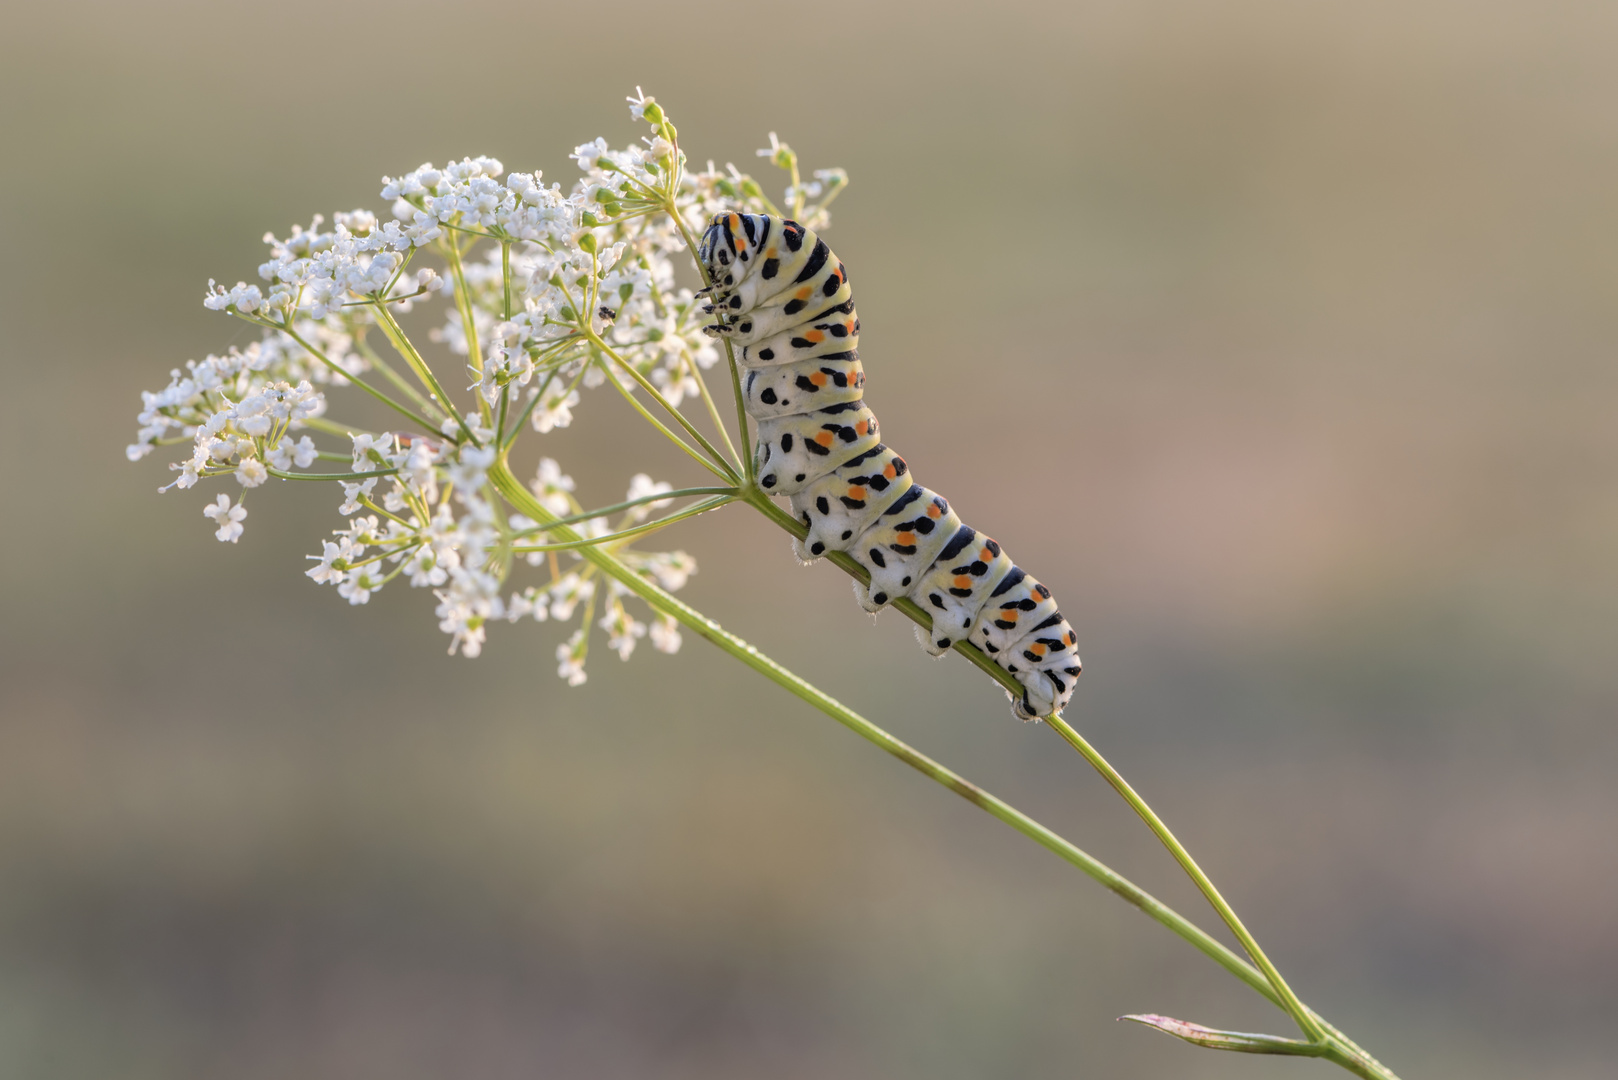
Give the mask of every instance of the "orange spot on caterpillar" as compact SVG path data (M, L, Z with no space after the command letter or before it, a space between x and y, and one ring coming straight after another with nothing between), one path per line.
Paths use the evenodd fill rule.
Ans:
M884 477L891 480L897 476L895 468L891 463L884 467L883 473Z
M823 431L815 436L814 441L824 447L829 447L833 441L833 436L831 432Z
M824 340L824 332L817 330L811 330L806 332L804 336L806 340L813 344L818 344Z
M804 286L797 291L796 295L796 299L803 300L807 300L811 294L812 290L809 286Z
M829 380L827 375L822 372L815 372L808 377L811 383L817 387L822 387L826 386Z
M957 575L954 579L954 587L961 590L971 589L974 585L971 577L967 575Z
M867 496L867 492L865 487L858 485L849 486L848 493L848 497L855 500L864 500Z
M1037 656L1043 656L1046 650L1046 646L1041 643L1036 642L1031 646L1029 651L1033 652Z
M929 505L927 512L930 517L936 520L940 518L942 513L942 511L936 503Z
M914 532L908 531L902 531L895 534L895 538L896 542L904 546L913 546L916 542L916 537Z
M862 420L855 425L856 434L861 437L867 434L868 428L869 426L867 421Z
M979 561L989 563L993 561L994 556L987 547L985 547L979 551Z

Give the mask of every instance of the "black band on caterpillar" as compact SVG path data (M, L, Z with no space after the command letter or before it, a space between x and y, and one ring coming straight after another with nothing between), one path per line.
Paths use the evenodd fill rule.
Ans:
M863 401L864 375L857 352L859 325L846 269L817 234L794 221L769 215L716 214L705 230L697 253L712 280L706 310L717 318L709 333L729 338L743 367L744 407L757 423L758 441L754 453L761 488L787 497L809 534L793 548L805 560L845 550L871 573L869 586L855 585L856 599L871 612L906 596L933 614L933 631L916 635L925 649L938 656L959 640L969 640L1023 685L1012 709L1023 720L1048 715L1066 706L1081 668L1073 629L1061 615L1051 591L1014 564L995 541L961 522L945 498L912 481L905 460L880 442L877 420Z

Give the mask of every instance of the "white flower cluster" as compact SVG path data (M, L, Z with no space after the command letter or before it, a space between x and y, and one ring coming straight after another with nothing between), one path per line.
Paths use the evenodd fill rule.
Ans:
M270 283L267 295L256 285L241 283L229 289L211 281L204 302L207 308L269 318L284 318L293 313L318 320L346 307L363 307L370 300L389 299L408 308L409 297L439 290L443 283L432 269L419 270L408 282L414 287L399 291L404 268L413 249L441 235L436 228L404 227L397 219L379 227L376 216L366 210L335 214L333 229L322 231L323 216L317 215L307 230L295 225L290 236L284 240L267 233L263 240L271 246L271 258L259 267L259 277Z
M141 460L157 446L188 446L166 491L230 474L241 495L221 494L203 510L221 542L238 543L244 534L244 493L276 477L327 479L342 495L337 511L348 520L321 547L306 575L358 606L398 577L437 596L436 615L454 654L479 655L491 620L581 623L557 649L559 673L572 684L582 682L592 626L626 660L643 638L667 653L681 644L675 621L655 613L643 622L625 606L633 592L562 542L566 537L508 507L487 478L525 428L544 434L571 425L585 390L607 385L676 408L700 393L702 373L719 361L691 287L690 239L721 209L778 212L752 179L734 168L689 173L672 127L654 100L636 92L629 111L653 129L642 144L616 150L599 138L574 149L581 176L568 190L484 156L418 169L381 181L391 218L359 208L264 238L270 250L254 284L209 285L204 304L258 326L260 340L175 370L163 391L144 393L130 460ZM637 473L616 520L584 511L560 466L547 456L530 486L538 502L579 537L601 539L619 562L669 591L684 587L696 564L685 552L642 552L613 533L640 526L672 500L656 498L672 488ZM448 301L429 337L466 368L468 381L439 380L395 316L434 299ZM796 158L772 136L773 160L793 173L786 204L818 224L847 177L834 170L797 183ZM367 424L339 422L328 415L328 392L351 386L366 391ZM511 581L517 571L547 575L538 583ZM393 410L375 420L378 398Z

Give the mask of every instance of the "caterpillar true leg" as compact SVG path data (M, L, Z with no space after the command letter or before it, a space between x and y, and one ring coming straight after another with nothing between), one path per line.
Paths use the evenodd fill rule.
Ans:
M878 422L863 401L864 375L857 350L859 326L847 270L814 231L781 216L726 213L712 218L697 251L710 276L706 310L717 318L709 333L729 337L742 364L744 405L759 427L754 453L761 488L790 498L793 510L810 532L794 549L804 560L846 550L871 573L870 585L854 587L859 604L872 612L904 596L933 613L933 634L917 636L926 650L938 655L963 638L971 641L1020 682L1024 692L1012 702L1015 715L1029 720L1058 711L1068 703L1081 668L1074 634L1047 588L1015 565L995 541L961 522L945 498L912 481L904 459L879 442Z

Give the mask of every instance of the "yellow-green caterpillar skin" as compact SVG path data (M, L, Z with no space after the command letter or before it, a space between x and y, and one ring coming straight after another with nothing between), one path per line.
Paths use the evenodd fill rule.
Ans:
M859 322L846 269L814 231L777 215L716 214L706 228L697 254L709 273L708 308L717 321L707 332L730 339L740 363L744 406L757 423L758 441L754 454L760 487L785 497L810 532L794 549L803 560L845 550L870 572L870 586L855 585L856 599L871 612L906 596L933 614L933 633L918 628L918 640L931 654L941 654L959 640L969 640L1019 681L1024 690L1012 708L1022 720L1046 716L1065 708L1081 670L1074 631L1060 613L1051 591L1014 564L994 540L961 522L944 497L914 482L904 459L880 442L878 421L863 402L864 374L857 351Z

